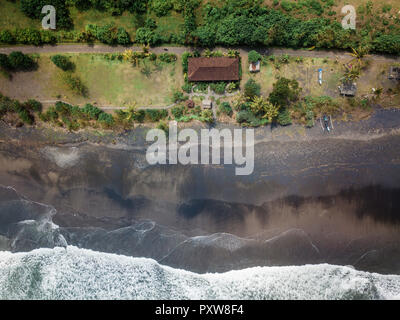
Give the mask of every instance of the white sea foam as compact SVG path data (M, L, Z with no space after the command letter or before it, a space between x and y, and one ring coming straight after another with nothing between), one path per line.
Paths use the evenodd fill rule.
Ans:
M91 251L74 247L65 248L40 249L25 253L0 252L0 298L5 299L391 299L400 297L400 276L361 272L348 267L328 265L329 264L282 267L258 267L223 273L202 275L161 265L153 260L144 258L135 258Z
M80 154L78 148L74 147L66 148L48 147L44 147L42 151L43 151L44 155L50 160L55 162L59 167L64 168L70 167L74 166L78 162L80 158Z

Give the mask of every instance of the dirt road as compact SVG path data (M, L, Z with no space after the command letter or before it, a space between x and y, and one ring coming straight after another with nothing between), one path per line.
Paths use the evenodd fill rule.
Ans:
M131 46L127 47L123 46L109 46L101 44L87 45L89 44L59 44L61 45L29 46L20 46L0 47L0 53L5 53L7 54L13 51L20 51L27 54L38 53L106 53L121 52L127 49L130 49L135 51L142 50L142 47L138 46ZM262 53L266 53L272 55L278 55L287 54L290 56L298 56L320 58L337 58L341 59L349 57L348 53L342 51L334 50L329 51L325 50L315 50L311 51L307 50L297 50L286 48L269 48L263 47L257 48L242 47L233 49L239 50L241 54L245 54L249 51L254 49ZM198 48L188 47L175 47L170 46L166 47L154 47L149 50L157 54L167 52L178 54L181 54L186 51L196 50L202 50ZM370 55L370 58L376 61L396 62L400 62L400 57L385 55L374 55ZM225 51L229 48L218 47L215 49Z

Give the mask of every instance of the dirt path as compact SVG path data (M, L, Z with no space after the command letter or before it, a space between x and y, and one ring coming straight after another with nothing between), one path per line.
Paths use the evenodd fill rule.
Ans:
M20 46L0 47L0 53L4 53L8 54L13 51L20 51L27 54L38 53L106 53L121 52L127 49L130 49L136 51L142 50L142 47L138 46L131 46L127 47L123 46L109 46L101 44L90 45L84 44L59 44L61 45L29 46ZM266 53L270 55L280 55L287 54L290 56L298 56L318 58L335 58L344 59L350 57L348 53L342 51L334 50L329 51L325 50L316 50L310 51L302 49L303 50L298 50L286 48L260 48L241 47L235 49L239 50L241 54L245 54L254 49L262 53ZM186 51L192 51L200 48L186 47L175 47L170 46L166 47L154 47L149 50L157 54L167 52L178 54L181 54ZM400 62L400 57L388 55L376 55L374 54L369 57L375 61L390 62ZM225 51L229 48L222 47L218 47L214 49Z

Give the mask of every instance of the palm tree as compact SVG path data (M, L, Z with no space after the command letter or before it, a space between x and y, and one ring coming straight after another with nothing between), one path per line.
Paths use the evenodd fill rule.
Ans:
M353 60L356 60L361 67L362 63L362 59L366 57L368 55L369 51L370 50L368 46L359 46L357 49L351 48L352 49L352 53L349 54L353 57Z
M125 113L127 114L126 119L127 121L131 121L134 116L136 112L138 107L136 101L132 101L134 102L129 103L126 109Z
M360 74L361 72L359 67L350 68L346 67L346 70L343 77L343 80L347 82L352 82L356 80L360 77Z

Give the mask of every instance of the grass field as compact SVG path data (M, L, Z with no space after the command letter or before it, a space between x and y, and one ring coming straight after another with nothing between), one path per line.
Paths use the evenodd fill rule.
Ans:
M181 65L180 61L169 64L161 64L157 67L151 61L145 62L152 74L147 76L140 71L144 66L143 61L136 68L127 62L113 61L106 60L103 55L93 54L69 54L70 59L75 63L76 67L74 74L80 77L83 83L88 89L88 97L84 97L74 94L65 84L62 80L62 71L54 66L50 59L50 55L41 55L38 60L39 67L36 71L14 73L12 81L0 77L0 92L8 96L22 100L33 98L43 101L61 99L74 104L95 103L101 106L123 106L136 101L139 106L146 106L153 107L170 105L173 91L183 84Z

